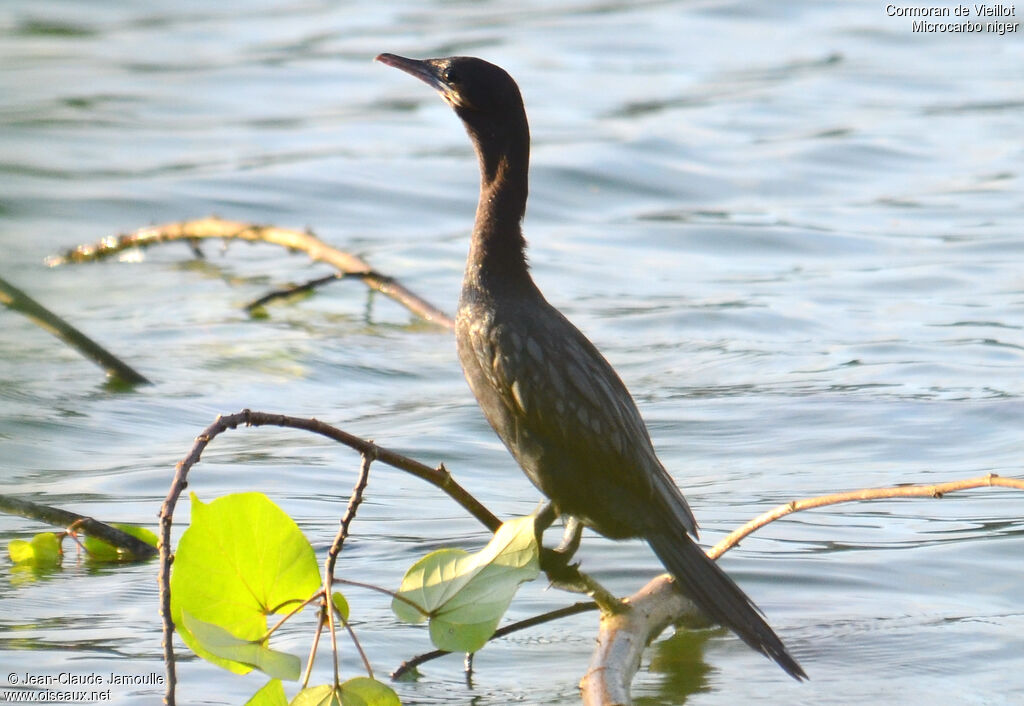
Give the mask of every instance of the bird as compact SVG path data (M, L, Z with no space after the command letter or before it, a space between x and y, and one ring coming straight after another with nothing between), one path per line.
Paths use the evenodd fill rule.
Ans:
M375 60L416 77L435 89L463 122L480 164L480 192L456 317L456 350L468 384L489 423L533 484L549 499L551 512L612 539L644 538L684 593L714 621L732 630L749 646L768 657L799 682L808 677L752 601L696 543L698 525L685 498L657 456L647 428L626 385L593 343L545 298L530 274L522 226L528 195L530 132L519 86L505 70L480 58L461 56L417 60L383 52Z

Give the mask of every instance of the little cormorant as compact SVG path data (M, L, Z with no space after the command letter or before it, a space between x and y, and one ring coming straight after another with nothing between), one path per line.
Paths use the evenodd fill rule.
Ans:
M532 482L548 497L558 514L577 520L612 539L640 537L646 540L685 593L713 619L731 629L750 646L774 660L795 679L807 676L741 588L696 545L697 524L685 499L657 457L645 425L628 390L597 348L544 298L529 274L521 225L527 201L530 134L522 99L515 81L501 68L475 57L455 57L418 60L382 53L376 60L414 75L436 89L462 120L478 155L481 177L479 200L456 321L457 350L467 381L487 419Z

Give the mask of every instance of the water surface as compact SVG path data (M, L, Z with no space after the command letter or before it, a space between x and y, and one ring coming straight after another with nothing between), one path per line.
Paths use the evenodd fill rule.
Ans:
M303 228L360 255L448 311L454 310L476 194L477 170L465 135L448 108L421 85L370 60L382 50L415 56L477 54L509 68L522 86L534 131L532 194L526 224L534 273L543 290L605 351L639 401L664 462L685 490L710 542L758 513L794 498L867 486L936 482L991 473L1020 475L1024 385L1024 199L1021 188L1024 45L1019 34L921 34L879 5L856 2L486 2L174 4L8 1L0 11L0 273L127 359L156 384L125 395L106 389L98 371L19 315L0 310L0 490L106 519L153 524L176 462L215 415L250 408L321 418L431 464L442 462L500 516L529 513L539 499L484 423L461 378L451 336L347 281L308 299L272 306L268 320L250 320L240 307L272 287L325 274L324 268L268 246L237 245L197 262L185 246L168 246L97 265L47 269L42 258L67 246L154 223L209 215ZM842 506L794 516L760 531L723 560L813 677L801 686L727 633L689 633L659 641L645 660L633 692L643 704L874 703L994 704L1024 700L1023 499L1011 491L985 490L945 498ZM154 565L95 569L68 556L63 571L31 581L0 560L0 665L20 673L162 673ZM318 438L276 430L239 430L215 441L190 485L203 498L249 489L265 491L295 517L321 553L330 544L359 459ZM396 685L406 703L573 703L594 641L594 616L580 616L505 639L478 654L473 686L466 686L457 657L426 665L420 682ZM452 502L402 473L378 466L342 561L342 573L392 587L415 558L440 545L479 546L486 537ZM349 591L357 629L379 673L430 647L424 631L396 624L379 596ZM583 565L622 595L634 591L659 565L643 545L588 538ZM241 704L261 683L188 659L180 667L181 703ZM524 588L509 615L517 619L576 600L538 585ZM0 541L28 537L41 527L0 515ZM111 693L115 703L156 702L160 690L124 687ZM280 647L305 652L304 628L294 628ZM350 649L344 668L359 673Z

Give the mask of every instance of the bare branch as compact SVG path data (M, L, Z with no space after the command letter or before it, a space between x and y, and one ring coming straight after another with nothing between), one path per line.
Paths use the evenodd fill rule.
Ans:
M39 326L53 334L82 355L103 368L111 379L129 386L148 384L149 380L125 363L66 321L37 302L24 292L0 278L0 302L13 310L20 312Z
M286 298L305 292L311 291L316 288L345 278L359 275L348 274L339 272L333 274L312 279L301 284L272 291L256 299L245 305L245 310L251 314L256 310L274 300Z
M314 664L314 659L317 652L321 635L327 619L325 611L321 611L318 616L318 622L309 653L306 666L301 683L301 688L304 689L308 686Z
M157 552L155 548L143 541L117 528L89 517L57 508L38 504L6 495L0 495L0 512L17 515L59 527L68 528L73 526L75 530L96 538L127 552L135 559L143 560L154 557Z
M631 609L621 615L602 615L597 644L588 671L580 684L585 706L606 706L630 703L630 684L638 668L644 648L670 624L700 616L698 608L677 590L671 575L662 574L626 600ZM780 518L797 511L848 502L910 497L941 498L948 493L975 488L996 486L1024 490L1024 480L990 475L932 485L909 485L852 491L793 501L762 514L731 533L706 553L715 560L754 531Z
M323 242L311 232L225 220L215 217L172 223L142 228L131 233L106 238L94 244L82 245L58 255L49 257L46 262L51 266L104 259L128 249L183 240L195 249L198 240L209 238L229 240L233 239L274 244L292 251L305 252L312 260L329 264L343 273L359 277L367 286L388 296L422 318L450 329L454 327L454 322L449 316L410 291L394 279L376 272L363 260L355 255L341 251Z
M350 526L362 501L362 496L368 482L370 468L375 456L371 452L362 454L360 471L345 513L341 520L338 532L328 553L325 566L323 607L326 613L328 629L330 633L333 656L335 686L340 686L338 653L332 596L332 588L337 557L342 550L344 542L348 535ZM359 649L370 677L373 677L372 670L360 647ZM354 633L349 629L350 635L354 637Z
M911 484L882 488L857 490L798 500L777 507L755 518L725 537L707 552L709 557L716 559L730 549L738 544L742 539L763 526L794 512L842 503L881 499L922 497L927 498L940 498L949 493L970 489L995 486L1013 488L1024 490L1024 480L1001 477L995 474L944 483L927 485L915 485Z

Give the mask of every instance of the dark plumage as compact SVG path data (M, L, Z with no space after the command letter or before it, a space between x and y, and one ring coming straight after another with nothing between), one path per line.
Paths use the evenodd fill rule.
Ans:
M468 57L415 60L384 53L376 59L418 77L436 89L461 118L477 151L481 174L480 196L456 322L458 354L468 382L486 417L532 482L552 501L559 514L576 518L608 538L644 537L686 594L714 619L737 633L748 645L770 657L797 680L807 677L748 597L687 535L696 535L697 525L684 497L658 459L638 409L618 375L590 341L542 296L528 272L521 226L528 194L529 128L518 86L504 70L480 59Z

